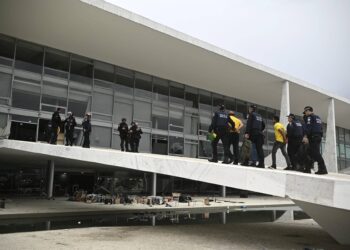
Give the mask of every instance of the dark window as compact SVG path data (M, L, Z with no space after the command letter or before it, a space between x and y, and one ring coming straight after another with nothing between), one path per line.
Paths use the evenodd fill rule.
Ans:
M19 42L17 46L16 55L16 64L15 62L16 68L17 68L34 72L39 73L41 73L42 69L43 59L43 48L39 46L23 42Z
M0 56L3 57L13 59L14 57L14 50L15 46L14 39L8 38L0 35Z
M67 72L69 71L69 56L66 54L58 52L50 51L52 50L47 50L45 56L45 67L47 67L53 69L59 70Z
M112 65L99 62L95 62L94 73L94 78L110 82L114 82L114 66Z
M93 66L91 64L84 62L72 60L71 63L71 80L80 82L85 83L91 83L92 79Z
M176 106L183 106L184 104L184 89L182 85L178 84L172 83L173 86L170 86L170 103L172 104L176 104Z
M199 97L196 89L187 89L186 87L185 98L185 105L186 107L198 109L198 101Z
M152 97L152 80L151 76L146 75L138 73L136 73L135 78L135 97L138 97L142 99L151 99Z

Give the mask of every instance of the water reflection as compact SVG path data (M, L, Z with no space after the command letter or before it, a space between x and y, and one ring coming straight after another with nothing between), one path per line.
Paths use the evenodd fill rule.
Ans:
M183 210L155 212L143 212L130 214L126 213L121 214L91 215L63 217L37 218L11 219L4 219L0 220L0 234L8 233L64 229L94 227L119 226L157 226L177 224L218 224L241 223L272 222L283 217L283 215L292 215L289 219L300 219L309 218L301 211L294 211L293 209L275 210L260 210L243 208L236 210L230 210L226 208L220 211L204 210L196 212L192 212Z

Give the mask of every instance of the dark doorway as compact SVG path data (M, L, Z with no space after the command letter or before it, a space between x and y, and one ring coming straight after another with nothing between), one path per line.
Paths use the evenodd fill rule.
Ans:
M156 154L160 154L167 155L168 153L168 142L167 137L160 136L154 135L152 139L152 153Z
M50 140L50 125L49 127L50 120L44 119L39 119L39 128L38 137L38 141L42 141L49 142Z
M37 125L28 123L16 122L12 121L11 124L11 130L10 134L9 139L17 140L30 141L36 141L36 131Z

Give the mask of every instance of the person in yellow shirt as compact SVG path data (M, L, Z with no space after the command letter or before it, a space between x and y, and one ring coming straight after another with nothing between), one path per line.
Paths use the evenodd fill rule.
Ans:
M280 149L287 163L287 167L291 167L291 163L288 155L286 151L287 138L286 137L286 130L284 126L284 125L279 122L279 117L274 115L273 120L274 126L275 140L272 151L272 164L270 168L276 169L276 153L278 149Z
M230 162L234 161L233 162L233 164L237 165L239 160L239 136L240 130L243 126L243 124L241 120L236 117L235 116L233 111L230 111L229 114L228 126L229 128L229 146L228 144ZM233 145L233 155L231 152L231 145Z

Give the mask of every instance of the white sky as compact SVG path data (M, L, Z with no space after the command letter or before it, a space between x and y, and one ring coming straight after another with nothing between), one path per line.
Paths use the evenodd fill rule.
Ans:
M306 81L338 95L350 98L350 0L200 0L105 0L157 22L185 33L249 59Z

